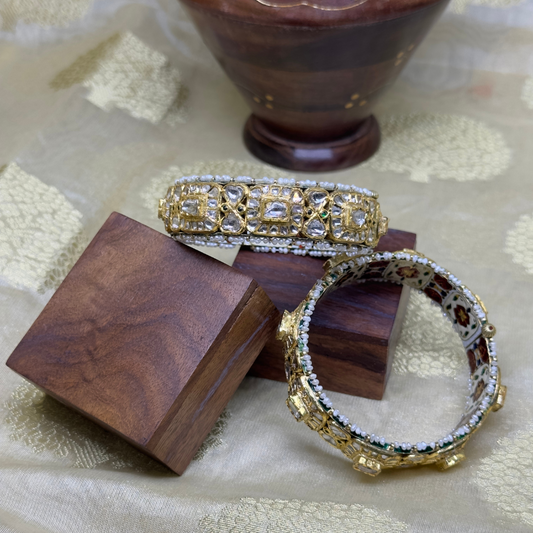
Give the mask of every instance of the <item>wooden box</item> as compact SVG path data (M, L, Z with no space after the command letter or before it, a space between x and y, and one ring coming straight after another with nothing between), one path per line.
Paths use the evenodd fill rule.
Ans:
M333 293L319 304L314 314L309 335L309 347L314 367L324 389L375 399L382 399L390 370L394 351L405 314L409 292L409 288L386 283L368 282L362 284L346 286ZM256 280L281 312L286 309L292 312L305 297L315 281L324 274L322 267L325 259L281 254L264 254L242 249L237 256L233 266ZM284 381L285 377L281 343L272 336L250 370L251 375L275 380ZM416 234L397 230L390 230L381 240L377 249L394 251L406 248L415 249Z
M118 213L112 213L8 360L7 365L50 395L116 434L179 474L183 472L268 339L274 337L280 314L255 280L244 274Z

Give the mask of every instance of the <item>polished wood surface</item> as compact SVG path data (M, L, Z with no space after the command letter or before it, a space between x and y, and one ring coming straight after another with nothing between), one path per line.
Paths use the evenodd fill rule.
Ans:
M390 370L394 351L405 313L409 292L407 287L384 283L368 282L361 284L346 286L332 293L317 306L310 328L309 347L315 369L321 383L325 389L375 399L382 399ZM233 266L257 280L280 312L294 310L305 297L315 281L323 275L324 258L303 257L290 254L264 254L241 249ZM281 343L272 337L250 369L251 375L285 382L283 355ZM397 230L390 230L380 241L377 250L394 250L416 247L416 234Z
M260 121L252 114L245 125L244 136L244 142L249 151L260 159L272 165L297 171L328 171L332 169L336 170L353 166L364 161L378 149L380 142L380 132L378 124L374 116L370 116L359 125L354 133L339 140L321 143L306 143L286 140L273 133Z
M268 7L254 0L181 0L188 10L204 41L243 96L253 112L245 132L246 145L255 155L273 164L302 171L322 171L333 170L357 163L371 156L379 146L379 133L365 138L363 131L371 116L374 106L398 76L418 45L447 4L449 0L421 0L369 1L352 8L338 11L327 11L303 6L288 8ZM306 145L307 157L286 156L300 148L302 144ZM332 157L331 151L341 146L346 153L341 157ZM349 156L350 147L355 155Z
M279 314L264 292L252 278L122 215L115 213L110 216L7 361L8 366L63 403L75 409L181 474L205 438L267 340L273 336L279 320Z

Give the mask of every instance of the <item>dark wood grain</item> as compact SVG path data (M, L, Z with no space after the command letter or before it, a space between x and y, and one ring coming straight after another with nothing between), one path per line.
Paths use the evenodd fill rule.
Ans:
M266 341L273 336L280 315L264 292L252 278L115 212L105 223L8 360L7 365L57 399L124 438L178 473L182 473L236 389Z
M327 11L303 6L288 8L267 7L256 0L182 0L205 43L246 100L252 111L252 120L248 121L244 136L246 145L256 156L276 165L303 171L319 171L334 170L358 163L371 156L379 146L379 128L371 117L374 106L398 76L449 0L372 0L342 11ZM347 4L333 0L321 0L324 6Z
M252 115L245 124L244 137L245 144L251 153L260 159L272 165L298 171L323 171L336 170L353 166L367 159L378 150L380 142L380 132L378 124L374 116L367 117L356 129L354 133L339 140L320 143L306 143L284 139L269 130L265 124Z
M409 292L408 288L386 283L369 282L362 284L346 286L328 296L317 306L310 329L309 347L317 373L325 389L375 399L382 399L390 369L394 352L405 313ZM234 267L257 280L280 312L294 310L305 297L316 280L322 277L324 259L280 254L263 254L241 249L234 263ZM272 338L266 345L250 370L251 375L281 381L285 381L282 347L280 342ZM416 234L397 230L389 230L388 234L380 240L378 250L394 250L416 247Z

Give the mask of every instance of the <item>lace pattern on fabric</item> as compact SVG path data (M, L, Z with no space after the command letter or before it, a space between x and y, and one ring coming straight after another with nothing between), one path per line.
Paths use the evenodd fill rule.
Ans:
M490 456L481 459L481 465L474 474L473 481L481 490L480 494L487 501L496 506L498 510L510 518L521 521L529 526L533 526L533 508L531 502L531 494L533 494L533 462L531 456L531 450L533 446L533 428L531 427L526 430L517 432L513 437L507 437L499 439L497 447Z
M51 27L66 27L72 22L83 18L88 12L94 0L47 0L44 2L41 0L3 0L0 4L0 30L13 31L19 21L28 24L36 24L44 28Z
M77 84L89 88L87 99L102 110L109 111L116 107L126 112L136 119L144 119L154 124L165 123L172 126L186 121L184 102L188 93L182 84L179 71L170 65L167 57L161 53L150 48L130 32L122 32L114 35L101 43L96 47L78 58L72 65L61 72L49 83L54 90L65 89Z
M35 177L26 173L14 162L0 169L0 273L11 286L44 292L49 289L56 288L64 278L87 244L87 240L83 233L82 216L57 188L45 184Z
M533 215L526 214L521 216L512 229L508 231L506 239L504 251L511 255L513 263L523 266L528 274L533 274Z
M380 122L383 137L382 144L375 156L360 167L376 170L408 174L412 181L427 183L431 177L446 180L466 181L475 180L486 181L500 175L507 169L511 161L511 153L501 133L477 120L462 115L433 114L421 112L404 115L393 116Z
M404 523L393 519L385 513L356 504L346 505L333 502L307 502L300 500L286 500L262 498L258 499L250 498L242 498L238 504L227 505L218 516L208 515L202 518L199 524L202 533L248 533L252 532L279 533L307 533L311 531L334 531L338 533L351 533L355 531L362 533L398 533L408 531L408 526Z

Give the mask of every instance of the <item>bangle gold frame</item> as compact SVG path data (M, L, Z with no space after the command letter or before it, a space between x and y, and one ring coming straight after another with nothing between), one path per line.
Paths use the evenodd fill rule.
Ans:
M463 449L469 439L480 427L490 412L499 410L504 404L506 387L501 384L494 339L496 329L488 322L486 310L481 300L448 271L423 255L411 249L395 252L378 252L354 258L339 254L324 264L325 274L315 285L306 298L293 313L285 312L278 330L278 339L283 341L285 349L285 363L289 394L287 405L298 422L303 422L351 460L355 469L375 477L384 469L434 464L441 470L450 468L464 459ZM460 335L470 363L470 392L464 412L458 425L445 437L415 444L395 442L364 431L333 407L314 373L307 343L310 319L316 302L330 290L347 282L356 283L374 279L403 284L423 292L442 308Z
M308 180L297 182L293 179L282 179L218 176L194 176L179 178L175 185L168 189L166 197L160 200L158 216L163 220L166 230L174 239L189 244L225 247L229 248L239 245L248 245L259 251L275 251L300 255L332 256L338 253L358 254L370 252L388 230L388 219L382 215L377 194L370 190L352 186L323 182L318 183Z

